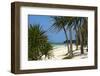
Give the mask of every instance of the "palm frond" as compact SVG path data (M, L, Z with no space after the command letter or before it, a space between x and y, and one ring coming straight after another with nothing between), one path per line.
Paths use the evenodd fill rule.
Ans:
M34 60L40 60L43 54L44 55L45 54L45 55L48 54L49 50L50 51L52 47L51 46L48 42L48 36L46 34L46 30L45 32L39 24L32 24L34 25L30 25L28 28L28 50L29 54L28 52L29 55L29 59ZM44 53L44 51L47 52L47 53ZM48 48L47 46L48 44Z

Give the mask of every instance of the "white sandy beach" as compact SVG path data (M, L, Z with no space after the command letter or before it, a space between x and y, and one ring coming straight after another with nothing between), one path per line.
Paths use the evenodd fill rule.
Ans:
M53 50L52 49L50 53L52 54L52 55L49 60L61 60L65 57L67 56L65 55L68 51L67 52L67 47L63 45L59 45L61 46L55 46L54 45ZM81 55L80 50L80 45L79 48L78 46L79 50L75 50L76 48L76 47L73 43L73 49L74 57L71 59L81 59L89 57L88 56L86 50L84 50L85 53ZM44 60L48 60L49 59L45 59L43 55L42 59ZM86 49L85 47L84 49Z

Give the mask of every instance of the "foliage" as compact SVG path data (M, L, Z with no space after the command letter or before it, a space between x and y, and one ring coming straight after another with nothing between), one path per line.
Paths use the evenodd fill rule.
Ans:
M83 54L84 53L83 46L87 46L87 41L88 35L87 37L88 33L87 22L87 18L85 17L68 17L60 16L56 16L54 17L50 17L52 18L54 22L52 26L53 28L53 30L57 30L58 32L62 30L64 30L65 36L66 36L66 40L64 41L68 42L67 31L68 30L69 31L70 41L70 50L67 51L69 52L65 55L69 55L69 56L65 58L72 58L73 56L72 47L73 49L72 44L72 29L76 31L76 50L78 48L78 44L82 45L81 46L80 50L81 48L81 54ZM69 44L67 43L68 48L69 48Z
M72 19L74 18L70 17L58 16L54 17L50 17L54 20L53 26L52 24L53 29L57 30L58 32L62 30L64 30L65 35L68 49L68 54L71 54L68 56L73 56L72 47L72 36L71 27L72 29L71 23L72 25ZM70 31L70 50L69 47L68 39L67 32L67 28L71 30L68 31Z
M41 60L41 59L43 55L48 56L49 56L49 51L52 50L52 47L48 41L48 38L45 31L44 31L40 25L34 24L33 25L29 25L28 30L28 52L29 60Z

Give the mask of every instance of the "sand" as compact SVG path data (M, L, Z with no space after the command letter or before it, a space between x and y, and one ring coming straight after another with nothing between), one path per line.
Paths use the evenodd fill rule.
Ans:
M63 45L62 45L58 47L53 47L53 50L50 51L51 56L49 60L63 60L64 57L66 57L66 53L68 53L67 47ZM79 46L77 51L76 48L76 47L73 43L73 51L74 57L71 59L82 59L87 58L87 53L86 49L85 51L86 47L84 49L85 53L83 54L80 53L80 46ZM43 55L42 60L48 60L48 58L45 58Z

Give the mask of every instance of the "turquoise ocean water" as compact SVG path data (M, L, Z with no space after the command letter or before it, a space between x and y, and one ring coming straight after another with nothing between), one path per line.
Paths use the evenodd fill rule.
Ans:
M61 46L65 46L66 48L66 44L63 44L59 43L61 44L57 43L52 43L50 44L54 47L52 48L57 48Z

